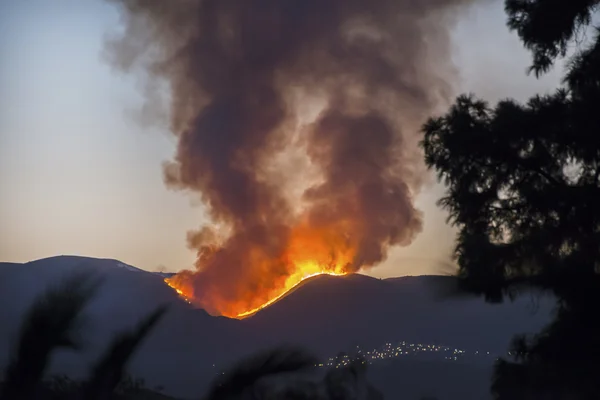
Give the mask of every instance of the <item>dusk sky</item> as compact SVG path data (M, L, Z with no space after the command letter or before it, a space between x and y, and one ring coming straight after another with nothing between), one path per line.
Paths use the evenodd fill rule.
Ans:
M135 112L142 100L135 78L115 72L102 57L104 40L107 33L119 28L119 15L111 5L99 0L11 0L0 2L0 186L0 261L22 262L62 254L72 254L115 259L149 270L162 266L169 272L191 267L195 258L194 252L186 248L186 231L200 227L205 220L199 200L182 193L168 190L163 183L161 164L173 155L175 143L167 130L143 126L135 121ZM490 101L510 96L523 100L534 93L550 91L558 85L560 70L555 70L539 80L525 74L531 58L517 37L506 28L502 2L483 1L461 19L453 32L454 62L460 74L456 92L472 92ZM443 192L441 186L433 184L418 196L417 205L425 214L425 229L411 246L394 250L386 262L367 273L380 277L440 273L440 265L449 259L454 238L452 229L445 224L446 215L434 204Z

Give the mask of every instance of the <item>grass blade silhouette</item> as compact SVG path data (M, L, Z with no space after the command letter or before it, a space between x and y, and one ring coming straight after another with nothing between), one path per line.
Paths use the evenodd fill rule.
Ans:
M93 279L90 274L78 273L67 279L57 287L49 289L42 295L38 297L28 311L23 320L15 353L7 369L5 381L0 393L0 400L24 400L32 398L42 378L50 359L53 350L62 348L78 350L81 346L75 335L80 327L82 311L95 294L100 283L99 279Z
M275 349L269 350L242 360L221 377L216 379L212 384L204 400L221 400L236 399L244 393L251 389L258 380L265 377L285 373L302 371L314 367L319 360L302 349L281 347Z
M167 306L161 306L140 321L134 329L116 336L106 352L93 369L92 373L85 392L85 399L104 399L109 397L123 378L127 362L138 348L142 342L156 325L162 318L167 310Z

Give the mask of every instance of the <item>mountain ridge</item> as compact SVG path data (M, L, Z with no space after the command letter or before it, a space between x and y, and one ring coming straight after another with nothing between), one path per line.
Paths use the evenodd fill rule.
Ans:
M279 301L248 318L240 320L211 316L203 310L194 308L184 301L167 285L160 274L136 268L132 270L119 266L119 260L66 257L58 257L21 264L0 263L0 304L11 304L0 308L0 370L6 363L23 314L35 297L73 271L85 269L103 273L104 281L98 295L86 310L88 345L82 354L57 354L53 361L53 372L77 375L89 365L105 347L112 334L129 328L159 305L169 303L169 311L134 357L130 365L131 374L142 378L153 385L163 385L167 393L180 397L191 397L200 392L212 377L234 360L263 348L286 344L302 346L322 357L330 357L342 351L351 353L358 345L366 349L399 342L447 345L452 347L504 353L513 334L535 331L549 319L544 314L548 307L533 316L524 301L492 306L477 298L443 300L436 296L437 282L454 282L456 278L431 275L427 276L380 279L358 274L340 277L318 276L310 279ZM406 380L426 382L428 377L407 376Z

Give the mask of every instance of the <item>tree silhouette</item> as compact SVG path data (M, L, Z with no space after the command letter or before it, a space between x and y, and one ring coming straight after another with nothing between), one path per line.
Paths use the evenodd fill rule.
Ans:
M590 25L594 12L597 11L600 0L574 0L570 1L556 0L505 0L505 9L508 15L508 25L510 29L516 31L526 47L533 53L533 64L529 69L538 76L548 71L552 66L556 58L566 56L570 43L580 41L584 34L585 29Z
M600 43L597 37L594 44L574 57L564 81L565 86L552 95L534 97L525 105L506 99L493 108L471 95L460 96L445 116L430 119L424 126L423 146L428 166L437 170L438 176L449 188L439 203L450 212L450 220L460 228L456 252L462 276L492 299L499 299L505 289L514 284L529 283L559 291L569 290L562 285L565 274L595 279L600 259L599 235L600 215L596 210L600 197L600 121L598 113L600 97ZM507 4L538 3L507 1Z
M578 135L577 128L599 126L598 118L589 115L589 122L571 115L583 116L585 112L564 89L553 95L533 97L525 107L507 99L492 110L486 103L469 96L461 96L445 117L430 120L425 126L424 146L427 165L438 170L439 176L448 186L447 194L439 203L450 212L451 221L460 228L456 250L456 255L465 283L485 294L489 300L499 300L506 289L517 284L527 283L559 291L569 290L567 275L595 280L600 257L599 240L600 214L594 211L600 202L600 186L597 181L600 171L600 135Z
M586 302L563 304L559 306L555 320L541 332L532 337L520 336L514 339L511 351L514 355L515 361L499 360L496 365L492 386L492 393L499 399L598 399L600 394L600 386L597 377L599 371L598 362L600 355L600 340L598 336L600 331L597 325L596 316L599 309L598 294L591 293Z
M82 330L84 309L97 293L101 280L88 273L76 273L57 286L50 288L36 299L24 317L15 351L0 389L0 400L20 400L53 398L62 399L68 398L103 399L112 398L114 389L125 379L124 367L139 345L163 316L166 308L160 307L146 317L130 332L126 332L116 336L106 352L93 370L88 383L83 386L65 377L57 377L47 385L42 385L42 380L53 352L58 349L69 349L77 351L82 349Z
M301 349L282 347L260 353L249 357L240 361L221 377L214 380L204 400L215 400L240 399L251 394L256 387L258 381L267 377L305 370L313 368L318 361L315 357Z
M138 324L132 331L122 333L114 338L107 351L93 369L92 375L86 389L85 398L91 400L108 398L125 376L125 368L128 361L137 349L143 340L161 319L167 310L167 306L161 306L144 318Z
M439 204L449 212L449 219L459 230L455 251L462 288L485 296L488 301L501 301L505 296L513 297L523 289L533 287L554 293L558 300L554 322L536 336L516 338L513 344L514 363L502 359L497 363L492 391L497 399L562 398L577 399L600 398L600 386L593 377L600 371L597 360L600 343L600 329L595 322L600 305L600 31L595 27L595 35L587 45L581 45L569 61L562 87L553 94L533 97L525 105L509 99L492 106L473 95L462 95L444 116L430 119L424 126L422 144L426 163L448 187ZM557 57L564 56L579 34L591 21L600 1L507 0L508 26L515 30L533 54L532 70L538 76L549 69Z
M35 301L24 318L15 352L6 372L6 377L0 392L0 399L7 400L26 400L35 396L36 391L46 369L53 351L57 349L67 349L76 350L82 347L78 336L81 325L82 311L95 294L99 284L98 280L89 275L77 274L71 277L58 286L50 289Z
M352 399L371 400L383 400L383 395L367 381L366 376L367 365L364 359L359 357L352 358L346 363L338 362L328 370L322 380L308 379L302 374L315 368L318 359L301 349L286 347L279 347L253 355L239 362L214 381L204 399L209 400L229 400L248 399L277 400L281 399L298 400L348 400Z

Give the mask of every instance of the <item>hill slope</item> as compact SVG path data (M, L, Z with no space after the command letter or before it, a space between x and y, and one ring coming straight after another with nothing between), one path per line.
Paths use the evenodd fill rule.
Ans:
M503 353L513 334L536 330L546 322L551 302L542 300L540 310L536 315L529 299L496 306L485 304L481 299L471 298L443 300L437 297L440 287L453 286L453 277L410 277L381 280L361 275L339 277L321 276L310 279L277 303L242 321L210 316L202 310L194 309L177 297L176 293L163 282L163 276L126 265L118 261L66 256L61 256L22 264L0 263L0 303L11 307L0 307L0 371L6 363L23 314L35 296L73 271L86 270L98 274L105 279L98 297L90 304L84 329L87 346L83 354L59 354L54 358L53 370L80 376L104 348L113 333L130 327L159 304L169 303L170 310L136 355L130 366L131 373L146 380L150 386L163 385L166 393L181 397L199 397L208 381L231 361L262 347L269 347L279 343L292 343L307 346L323 356L333 356L339 351L352 351L357 345L378 347L387 342L404 341L418 343L431 343ZM410 382L428 382L427 367L410 369L407 359L399 364L395 361L381 366L373 365L376 376L390 376L400 374ZM431 371L444 371L452 366L445 364L431 364ZM459 387L452 389L437 387L435 393L445 390L463 393ZM451 384L440 378L434 384L443 386ZM385 388L386 393L394 393L392 385ZM415 391L421 390L420 384L413 387ZM487 364L482 371L490 371Z
M161 304L169 304L170 308L165 317L150 335L132 361L129 369L135 376L144 378L151 386L162 385L174 395L186 397L191 394L196 394L214 375L216 370L213 366L217 360L233 360L248 347L245 340L240 340L237 321L212 317L202 310L194 309L179 298L175 292L164 283L162 276L139 269L122 267L120 261L67 256L45 259L23 264L0 264L0 304L9 305L0 308L0 371L4 368L17 335L23 314L36 296L74 271L88 271L104 279L98 295L88 307L82 333L86 342L85 350L82 354L63 353L57 354L53 361L52 370L57 373L66 373L74 377L82 377L105 348L113 334L132 327L142 318Z
M439 296L444 286L449 287L454 283L454 278L430 276L398 278L381 280L361 275L352 275L344 277L320 276L308 281L293 293L242 322L257 332L269 332L269 341L290 341L302 343L319 351L333 348L350 349L358 345L374 345L391 341L405 340L414 342L444 344L465 348L504 353L513 334L538 331L548 320L548 315L553 304L549 299L542 299L535 307L530 298L523 298L511 303L491 305L478 298L444 298Z

